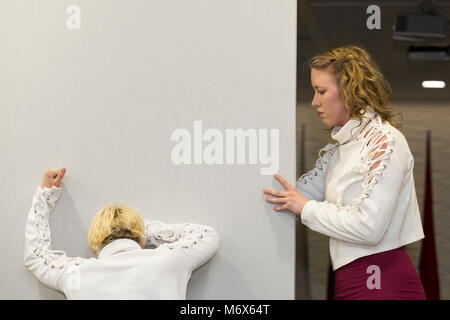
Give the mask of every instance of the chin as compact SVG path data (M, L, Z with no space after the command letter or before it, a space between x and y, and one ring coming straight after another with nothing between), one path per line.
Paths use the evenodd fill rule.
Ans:
M335 121L332 121L328 119L322 119L324 124L328 127L330 128L334 128L336 126L340 124Z
M325 119L322 119L323 123L328 127L330 128L335 126L334 125Z

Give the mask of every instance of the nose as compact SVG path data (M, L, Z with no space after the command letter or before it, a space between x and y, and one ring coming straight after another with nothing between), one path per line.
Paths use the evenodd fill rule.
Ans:
M312 101L311 104L312 107L317 108L320 106L317 96L317 94L315 93Z

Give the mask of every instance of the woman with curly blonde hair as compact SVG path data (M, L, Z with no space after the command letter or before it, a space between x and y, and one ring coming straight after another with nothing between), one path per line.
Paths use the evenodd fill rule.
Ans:
M286 191L264 189L265 194L276 196L265 198L268 202L281 205L273 209L277 211L288 210L301 217L302 223L315 231L330 237L330 254L335 275L335 286L334 299L425 299L423 286L404 248L407 244L421 240L424 236L415 189L413 174L414 160L406 140L400 130L401 125L395 118L394 110L387 104L392 89L366 50L357 46L346 46L333 49L310 59L311 81L314 92L312 104L329 131L332 142L321 149L315 167L300 177L294 189L281 175L274 175Z

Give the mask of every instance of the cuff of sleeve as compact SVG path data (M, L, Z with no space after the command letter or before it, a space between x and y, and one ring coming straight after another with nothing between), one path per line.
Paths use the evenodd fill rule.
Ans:
M161 242L157 237L161 232L163 228L164 223L161 222L156 220L150 221L146 219L145 222L145 236L147 240L147 245L153 245L158 246L162 243Z
M308 200L304 206L300 218L301 216L301 221L303 225L309 226L310 225L314 214L314 210L316 206L317 202L316 200Z
M57 201L61 195L63 191L62 188L54 186L53 186L50 188L38 186L37 189L37 194L40 196L44 196L45 200L50 203L53 203Z
M161 232L163 223L159 221L148 221L147 219L146 224L146 228L149 237L153 237L159 233Z

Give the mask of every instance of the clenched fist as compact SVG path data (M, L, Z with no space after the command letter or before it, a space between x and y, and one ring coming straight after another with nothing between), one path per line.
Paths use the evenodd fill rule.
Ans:
M46 169L44 173L41 188L45 187L50 188L54 186L59 187L64 176L67 168L63 168L58 170L50 169Z

